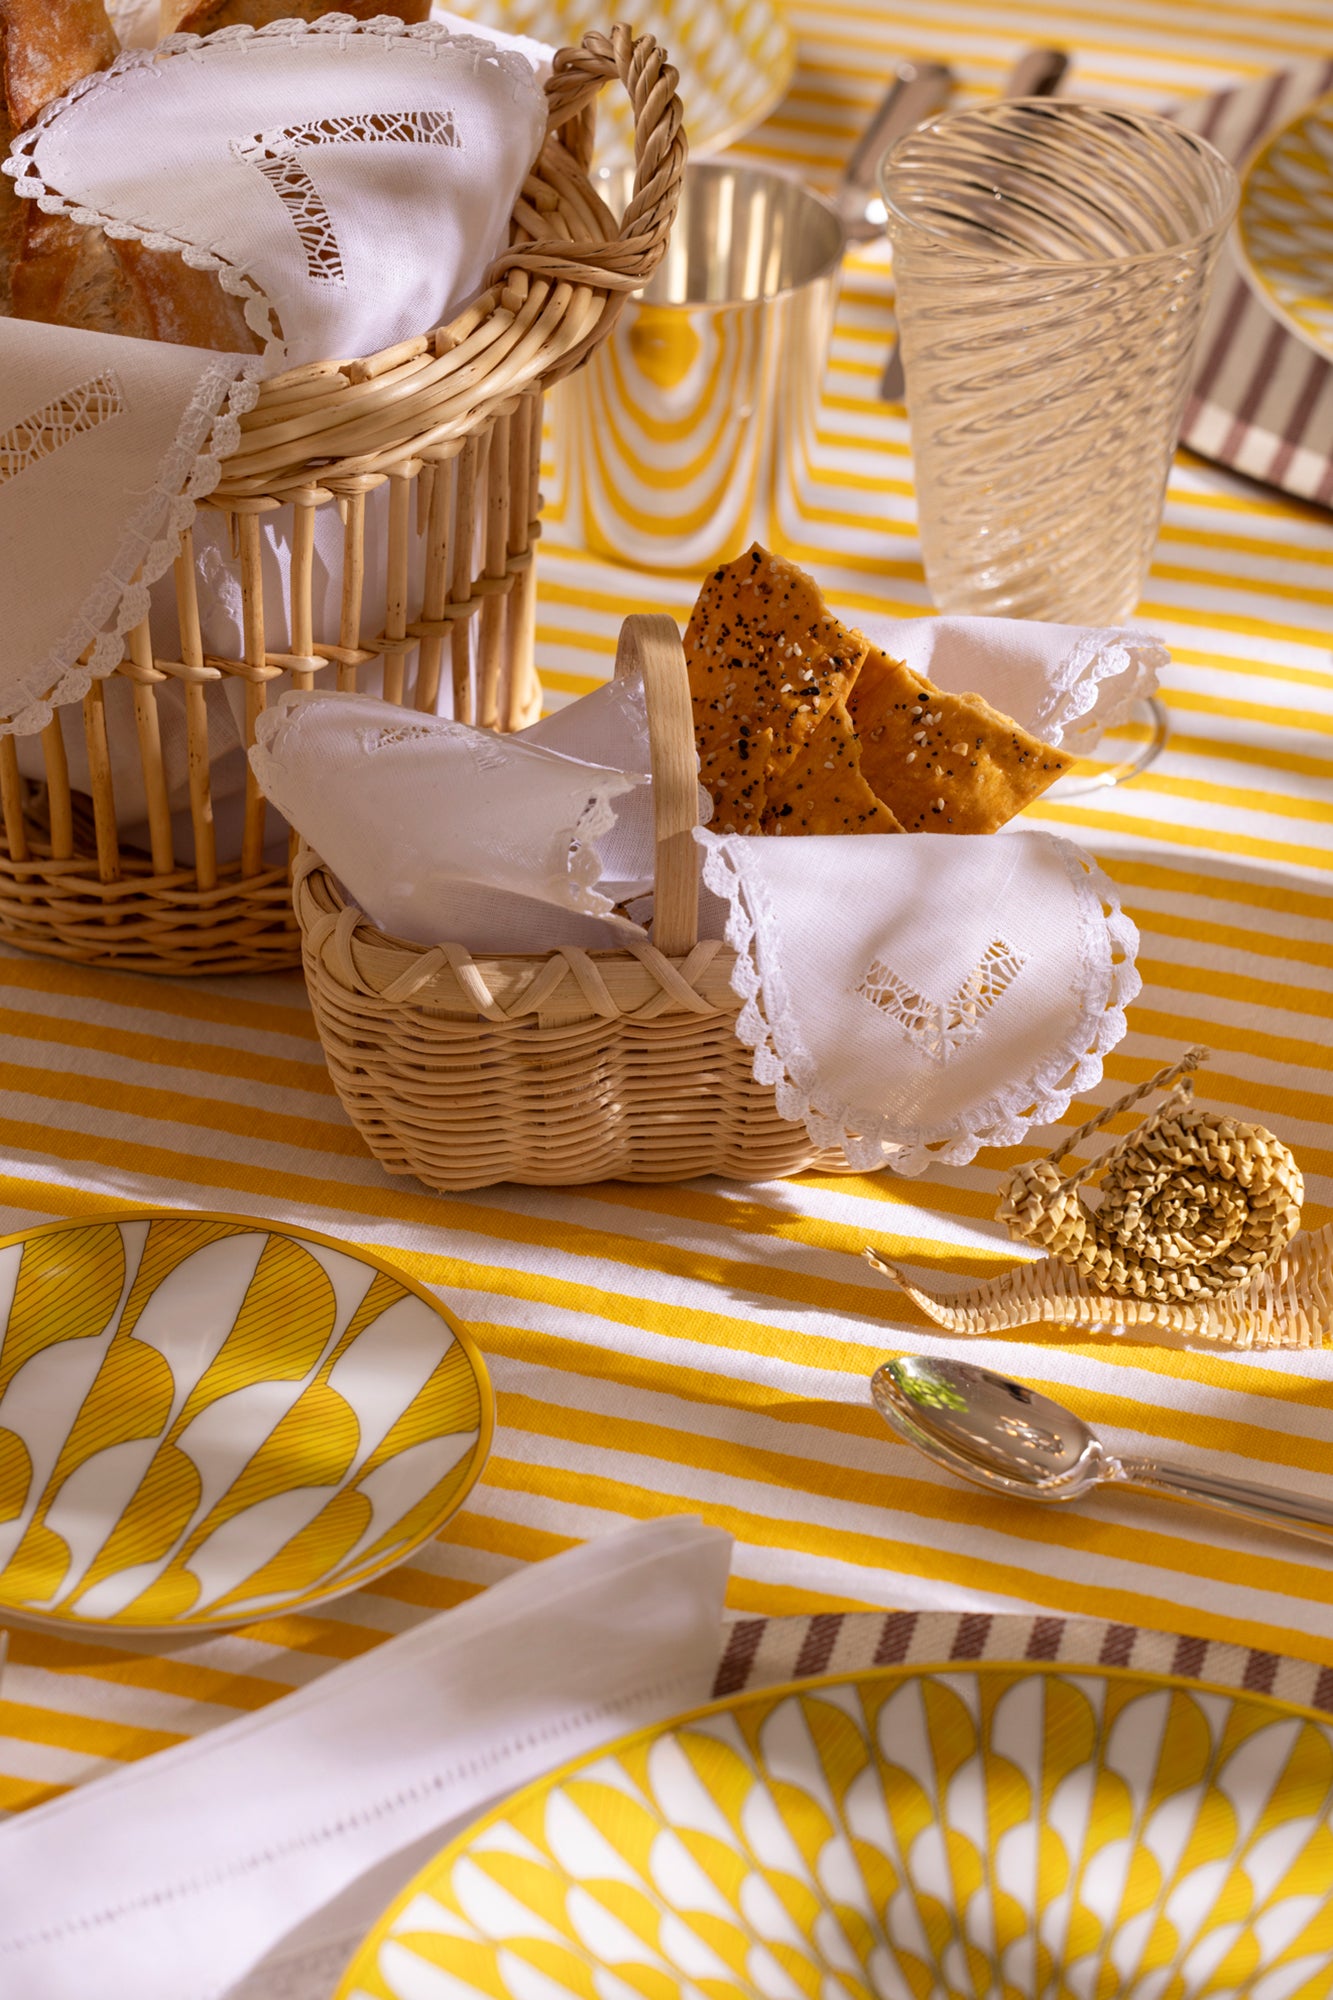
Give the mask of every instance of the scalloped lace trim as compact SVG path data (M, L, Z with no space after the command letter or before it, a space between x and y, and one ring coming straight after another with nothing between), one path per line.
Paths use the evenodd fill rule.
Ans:
M267 369L285 365L286 349L276 308L257 281L213 247L194 244L183 238L84 206L45 186L33 157L38 141L63 110L92 90L107 89L121 75L155 65L164 56L185 55L198 64L218 53L278 43L296 48L306 35L330 36L345 46L352 37L374 39L386 48L407 43L427 48L433 56L446 51L472 57L474 67L491 66L509 81L514 94L539 82L537 66L519 51L499 48L481 36L457 33L439 22L408 24L388 15L366 22L333 13L308 22L278 21L258 28L240 24L215 31L212 35L173 34L153 48L128 48L106 69L82 78L42 112L35 122L14 140L0 171L14 179L16 195L37 200L44 213L61 214L83 225L101 228L110 238L137 241L152 250L178 253L189 267L215 272L223 291L243 301L245 322L265 344L262 358Z
M171 448L160 463L155 483L132 517L109 569L101 576L46 659L24 675L15 692L15 702L26 704L0 725L0 736L34 734L48 725L56 707L82 699L93 682L110 674L124 655L124 635L149 615L151 585L175 562L182 533L193 521L197 502L207 497L219 482L223 461L240 446L240 417L253 408L260 392L260 358L220 355L202 371Z
M900 1127L887 1118L867 1119L862 1109L846 1104L817 1107L818 1072L793 1015L784 978L777 965L761 980L755 948L757 931L774 936L778 921L762 883L743 884L726 849L704 848L704 885L728 904L725 938L736 954L731 986L742 1003L736 1033L753 1054L752 1072L757 1082L775 1088L778 1114L803 1125L820 1148L841 1148L852 1167L869 1172L887 1165L906 1177L920 1175L933 1163L967 1165L982 1147L1017 1145L1033 1126L1058 1122L1074 1097L1094 1087L1101 1079L1104 1057L1126 1033L1125 1011L1143 985L1134 961L1139 935L1102 870L1075 844L1048 834L1078 892L1078 959L1083 999L1076 1035L1081 1052L1072 1062L1059 1055L1040 1061L1030 1075L1001 1089L968 1115L932 1128ZM1109 952L1109 981L1102 999L1101 965Z
M1031 726L1033 734L1056 746L1070 736L1091 739L1123 722L1136 702L1156 690L1161 673L1170 663L1169 651L1154 634L1137 630L1107 629L1086 631L1051 674L1046 698ZM1076 727L1096 705L1103 683L1123 676L1123 688L1096 721L1095 729Z

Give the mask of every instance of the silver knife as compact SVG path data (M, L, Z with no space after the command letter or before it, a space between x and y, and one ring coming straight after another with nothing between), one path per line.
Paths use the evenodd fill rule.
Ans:
M848 242L868 241L883 234L882 206L877 219L871 211L877 203L876 173L880 159L895 142L945 106L953 87L953 74L944 64L903 62L897 66L894 79L848 160L834 199Z
M1069 67L1070 56L1058 48L1035 48L1026 52L1013 67L1002 94L1006 98L1050 96L1057 91ZM905 398L905 381L899 344L896 339L892 342L878 389L880 400L901 404Z

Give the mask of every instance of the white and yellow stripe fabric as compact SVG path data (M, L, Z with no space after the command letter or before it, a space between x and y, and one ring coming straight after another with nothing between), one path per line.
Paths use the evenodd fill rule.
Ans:
M497 1390L495 1447L483 1479L440 1539L358 1593L323 1607L166 1643L14 1626L0 1709L0 1810L13 1811L265 1702L511 1571L629 1518L696 1510L737 1536L731 1602L737 1613L778 1615L895 1607L1094 1617L1333 1664L1333 1592L1326 1555L1142 1497L1106 1495L1069 1513L982 1496L890 1441L867 1401L867 1376L889 1352L934 1346L937 1337L861 1261L864 1242L921 1271L982 1277L1014 1259L994 1219L1000 1155L918 1179L805 1177L780 1184L499 1188L451 1199L384 1176L337 1107L296 977L179 983L106 974L11 953L0 956L2 1228L162 1206L270 1217L369 1246L439 1293L476 1335ZM1046 810L1038 821L1082 841L1112 874L1142 933L1143 992L1096 1097L1104 1104L1198 1041L1216 1052L1200 1083L1203 1102L1274 1126L1305 1170L1308 1227L1333 1218L1333 657L1333 519L1190 460L1178 465L1142 620L1169 640L1171 743L1133 785ZM827 186L897 57L945 55L971 94L996 90L1019 49L1040 40L1074 48L1078 89L1144 106L1217 88L1326 51L1333 29L1325 0L959 0L824 0L793 11L802 60L795 88L750 150ZM1333 1351L1234 1358L1043 1334L972 1342L969 1355L1065 1398L1116 1441L1333 1497ZM849 263L818 433L781 508L782 545L845 604L901 613L925 611L905 419L875 398L891 323L886 262L877 250ZM551 700L570 699L609 670L618 622L630 610L686 611L692 585L645 578L576 553L556 496L543 543L538 641Z

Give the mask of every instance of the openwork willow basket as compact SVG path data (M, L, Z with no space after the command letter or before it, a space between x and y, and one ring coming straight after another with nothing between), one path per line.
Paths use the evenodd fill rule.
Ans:
M238 858L221 860L213 810L207 686L231 676L243 684L247 745L268 699L288 686L355 690L369 668L382 675L385 698L432 710L447 675L457 716L509 730L535 719L542 699L532 656L543 390L583 361L660 260L675 215L685 157L675 73L651 36L616 27L554 57L547 138L514 212L510 245L481 296L455 322L364 359L308 364L268 380L208 503L225 518L243 613L243 657L223 659L205 653L193 533L185 534L175 568L182 658L155 656L148 621L131 631L118 673L132 685L132 703L107 703L108 683L95 683L73 719L87 745L88 791L73 789L60 713L41 735L41 782L22 776L14 738L0 738L0 937L53 957L147 972L209 974L289 967L301 958L287 867L265 857L265 802L248 773ZM618 230L589 181L595 95L613 77L625 87L635 122L636 192ZM291 543L290 653L265 650L263 530L283 509ZM315 630L315 517L329 507L341 515L341 576L336 630ZM190 842L173 822L160 695L170 682L183 684ZM135 760L147 806L142 841L129 845L118 828L115 772ZM424 540L423 580L414 596L410 582L413 537ZM369 555L387 579L379 602L365 589ZM387 502L368 524L367 495L387 485ZM371 532L387 535L385 549L368 549Z
M725 943L698 939L697 763L685 655L672 619L631 617L622 628L616 671L641 668L647 697L656 837L655 941L608 952L566 947L542 954L477 957L457 944L422 947L386 936L345 900L323 862L306 850L296 864L294 892L309 992L328 1067L341 1101L374 1155L391 1173L407 1173L444 1192L509 1182L569 1185L603 1180L672 1181L708 1174L749 1181L777 1178L811 1166L846 1171L844 1155L815 1149L803 1127L778 1116L774 1091L751 1075L752 1054L734 1032L741 1003L730 987L735 954Z

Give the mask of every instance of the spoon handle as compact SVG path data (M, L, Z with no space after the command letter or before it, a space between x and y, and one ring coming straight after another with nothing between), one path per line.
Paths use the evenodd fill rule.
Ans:
M1118 1473L1127 1483L1188 1501L1270 1528L1333 1544L1333 1504L1248 1481L1183 1468L1150 1460L1120 1460Z

